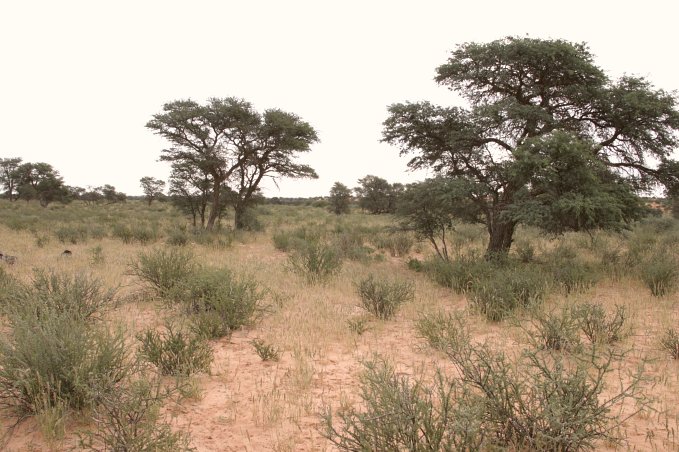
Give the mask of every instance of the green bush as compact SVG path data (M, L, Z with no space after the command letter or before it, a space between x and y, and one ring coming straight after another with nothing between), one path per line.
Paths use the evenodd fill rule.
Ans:
M72 317L84 320L99 318L102 313L115 307L115 289L104 289L99 279L83 274L72 275L49 270L35 269L32 281L27 285L15 283L13 287L12 296L4 308L9 314L28 315L39 317L47 315L51 312L63 313Z
M122 330L110 331L102 327L85 323L82 319L62 312L47 310L39 317L28 315L14 315L11 320L13 327L8 338L0 341L0 403L16 410L19 415L37 414L46 409L63 405L76 410L92 407L98 400L99 395L113 391L117 383L126 378L132 370L128 357L128 349Z
M543 301L547 293L547 285L545 277L536 266L525 265L518 267L498 268L480 277L473 280L469 292L468 297L471 304L490 321L500 321L518 309L538 306Z
M521 263L529 263L533 261L535 257L535 249L533 245L529 242L525 241L520 241L517 245L515 249L517 255Z
M264 361L279 361L280 357L280 351L278 348L259 339L253 339L251 343L255 349L259 357Z
M679 271L676 259L656 251L651 258L644 262L640 269L641 279L650 290L653 296L660 297L672 293L675 289L679 280Z
M625 333L624 329L627 316L625 306L615 305L615 312L610 315L598 304L583 303L574 307L573 315L577 318L581 329L587 338L593 343L611 344L622 339Z
M204 338L191 335L181 331L174 331L172 327L168 325L165 332L158 332L151 329L137 335L137 339L141 342L139 353L144 360L156 366L162 375L187 376L199 372L209 372L213 357L212 347Z
M356 284L356 289L361 299L363 308L380 319L387 320L393 317L398 307L403 303L414 299L414 286L412 282L381 279L376 279L372 274Z
M179 229L173 229L169 234L166 240L166 244L174 246L184 246L188 244L189 240L188 234L184 231Z
M251 324L262 310L262 301L264 297L264 292L257 281L247 278L238 278L228 269L206 269L197 270L192 276L182 284L182 297L185 301L187 309L190 315L191 327L195 333L209 339L230 336L232 332L244 326Z
M567 295L573 292L582 292L587 290L593 286L598 280L598 276L596 270L590 266L581 262L576 259L564 259L564 260L551 263L551 271L554 282L562 288Z
M112 228L112 236L121 240L123 243L128 244L132 243L134 239L134 235L133 232L129 226L121 224L114 224Z
M461 313L447 314L441 312L433 314L426 314L422 316L417 320L415 325L419 336L425 339L431 347L443 351L459 350L471 341L471 337L463 317Z
M484 278L495 270L499 263L487 261L473 252L468 254L459 256L450 262L436 257L432 257L422 263L422 268L425 274L431 279L440 285L451 288L456 292L461 294L466 293L470 290L475 280Z
M580 327L580 323L578 317L573 315L572 309L564 308L559 313L555 312L547 312L537 311L533 313L532 328L527 331L531 342L539 348L549 349L557 351L567 351L579 349L580 341L579 335Z
M402 257L407 255L415 243L415 239L413 234L405 232L395 232L391 233L377 235L374 240L375 245L380 249L386 250L394 257Z
M152 286L158 296L165 298L169 298L176 297L176 291L186 279L190 277L196 268L193 258L193 254L187 251L175 248L169 248L165 249L156 249L139 253L137 259L129 264L129 273L139 278Z
M361 376L359 393L364 410L343 404L336 412L339 426L329 406L323 414L323 427L322 434L340 450L351 451L425 451L480 450L483 443L483 434L480 429L480 409L471 407L465 414L458 411L455 403L462 395L459 386L439 373L433 387L427 387L422 381L397 373L391 365L383 360L378 359L364 363L365 370Z
M339 253L334 247L320 242L315 243L310 243L301 249L294 251L289 257L289 264L292 271L305 278L309 284L323 283L340 272L342 265L342 260Z
M67 243L74 244L81 243L87 241L88 237L88 229L83 226L62 226L55 231L55 234L58 240L62 243Z

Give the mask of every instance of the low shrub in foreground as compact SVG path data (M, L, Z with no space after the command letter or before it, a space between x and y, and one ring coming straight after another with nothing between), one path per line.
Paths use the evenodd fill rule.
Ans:
M181 297L190 316L191 327L195 333L207 338L217 338L228 336L234 331L244 326L251 324L262 310L262 303L265 293L260 287L259 283L253 279L246 277L237 277L228 269L203 268L194 272L190 279L185 280L181 287Z
M209 372L213 357L213 351L206 339L180 331L175 331L169 324L164 332L148 330L137 335L137 339L141 342L139 353L142 358L157 367L161 375L188 376L200 372Z
M293 252L289 258L289 264L292 271L301 276L310 284L315 284L325 282L340 272L342 265L342 260L338 251L332 246L319 242L313 242L300 249Z
M672 328L669 328L665 333L661 339L661 344L662 348L668 352L673 359L679 360L679 332Z
M582 331L592 343L612 344L621 340L626 333L625 329L628 315L624 306L616 305L613 313L607 313L602 306L596 304L584 303L574 307L573 315L576 317Z
M142 378L128 383L115 391L103 393L93 411L93 417L96 429L81 435L80 446L86 450L101 451L172 451L180 452L196 450L190 447L190 435L186 432L173 430L167 418L161 414L162 404L171 397L171 391L164 390L158 381L151 381Z
M387 320L393 317L398 307L403 303L414 299L414 286L412 282L381 279L376 279L372 274L356 284L356 289L361 299L363 308L372 314L381 319Z
M16 284L13 293L13 298L5 308L15 313L23 312L23 315L43 316L52 311L69 315L83 320L99 318L103 312L115 307L115 289L104 289L100 280L85 274L77 274L73 275L49 270L36 269L32 280L28 285Z
M165 298L171 298L175 295L174 291L178 287L193 273L196 268L193 258L193 254L187 251L176 248L160 248L139 253L136 260L129 264L129 273L139 278L151 286L155 291L158 296Z
M432 384L420 377L410 377L396 372L392 366L382 360L369 361L360 380L360 408L344 404L334 413L328 407L323 414L322 434L341 450L351 451L502 450L524 450L557 451L594 450L600 440L617 442L616 429L645 406L640 374L632 376L630 381L608 387L606 383L608 375L618 372L620 361L613 354L601 355L594 353L584 359L566 362L562 356L530 349L526 350L516 364L510 362L506 355L492 350L490 346L465 343L447 352L460 376L459 380L446 377L439 369ZM637 403L631 413L619 418L619 410L623 403L631 400Z
M81 318L53 310L42 310L40 316L30 315L15 315L11 320L13 327L8 338L0 341L0 404L13 408L21 415L37 414L46 409L62 405L75 410L91 407L97 400L98 394L110 391L131 372L128 356L128 350L123 332L119 330L110 331L100 326L86 323Z

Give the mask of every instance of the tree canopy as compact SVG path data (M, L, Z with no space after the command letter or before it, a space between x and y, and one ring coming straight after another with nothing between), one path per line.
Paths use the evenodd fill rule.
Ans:
M165 181L154 178L149 176L145 176L140 179L140 184L145 195L145 197L149 205L151 204L154 199L157 199L163 196L163 190L165 186Z
M154 115L147 127L171 142L171 147L162 151L161 160L181 163L208 177L210 182L210 212L206 228L212 229L222 210L222 191L231 189L236 195L230 198L235 211L235 226L241 227L239 218L249 206L262 180L267 177L317 178L316 173L310 166L294 162L297 154L309 151L312 144L318 141L316 131L307 123L294 114L275 109L266 110L263 114L258 113L248 101L231 97L222 99L212 98L204 106L192 100L179 100L164 105L162 113Z
M329 201L330 203L330 208L332 212L338 215L348 213L350 209L350 205L352 197L350 189L345 185L339 182L335 182L330 191Z
M596 65L586 45L567 41L509 37L488 43L466 43L457 47L447 62L437 69L436 81L461 95L468 102L466 107L440 107L427 102L394 104L389 107L389 116L384 123L383 140L400 147L402 155L414 155L408 164L411 169L427 168L442 176L464 180L480 222L485 224L489 232L488 254L508 253L516 224L530 223L552 232L601 228L620 229L644 213L636 193L672 179L666 168L673 168L672 151L677 146L678 115L675 95L654 88L644 78L628 76L613 81Z

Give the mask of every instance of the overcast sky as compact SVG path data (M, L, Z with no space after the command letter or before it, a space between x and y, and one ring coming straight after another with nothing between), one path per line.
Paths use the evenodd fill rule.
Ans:
M252 102L259 111L274 107L295 113L315 127L322 141L301 159L316 169L320 178L314 181L281 180L278 188L268 183L266 196L325 196L336 180L354 188L359 178L371 173L394 182L410 182L427 176L407 172L406 159L398 157L398 150L379 142L387 105L396 102L426 100L447 105L458 101L454 94L433 82L436 67L444 63L457 44L472 41L485 42L511 35L564 39L588 43L598 65L615 79L624 73L645 76L658 88L676 91L679 87L678 17L679 2L665 1L369 1L244 1L137 1L0 0L0 157L21 157L26 161L43 161L54 165L69 185L94 186L107 183L128 194L140 194L139 179L145 175L166 179L170 166L157 160L166 143L144 126L166 101L189 98L203 103L209 97L237 96Z

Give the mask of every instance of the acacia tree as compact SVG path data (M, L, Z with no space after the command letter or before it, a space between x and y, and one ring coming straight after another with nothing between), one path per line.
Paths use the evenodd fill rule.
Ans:
M297 153L310 151L310 145L318 140L315 129L295 115L274 109L265 111L263 115L255 111L251 104L241 99L233 98L212 98L205 106L187 99L164 104L163 113L155 115L147 124L149 128L172 143L171 147L162 151L161 160L180 162L209 177L211 202L210 213L206 227L212 229L220 215L222 206L222 188L227 187L236 193L234 204L236 214L235 223L237 228L241 226L239 218L248 206L260 183L266 177L318 177L309 166L295 163L294 159Z
M339 182L335 182L330 191L329 201L330 203L330 208L332 212L338 215L349 213L351 198L351 190L345 185Z
M396 200L398 193L402 192L403 188L403 184L391 184L385 179L372 175L368 175L358 180L360 186L355 189L359 205L362 209L366 210L372 214L393 213L396 207Z
M205 228L207 207L211 197L210 188L212 186L210 178L208 174L195 171L193 167L185 162L174 162L172 165L172 170L169 181L169 191L171 202L178 208L192 217L193 226L197 227L197 219L200 218L200 224L201 228Z
M5 194L10 201L16 200L15 192L18 185L18 175L17 170L21 164L22 160L21 158L0 158L0 184L5 190Z
M58 172L51 165L41 162L36 163L25 163L17 167L13 176L16 180L18 197L27 201L37 199L42 207L46 207L51 203L55 201L66 203L70 201L69 192Z
M458 46L446 64L437 69L436 82L459 93L468 103L467 108L435 106L427 102L390 105L388 118L384 123L383 140L400 147L401 155L414 154L408 165L411 169L427 168L443 176L464 180L479 221L485 224L489 235L487 256L508 253L517 223L530 223L552 232L599 228L620 229L643 214L643 210L636 193L664 180L662 168L671 164L671 152L676 145L679 116L674 95L653 88L644 78L626 76L614 82L596 65L586 45L564 41L509 37L488 43L468 43Z
M165 181L153 178L154 177L147 176L140 178L140 184L147 200L150 206L153 200L163 196L163 190L165 186Z

